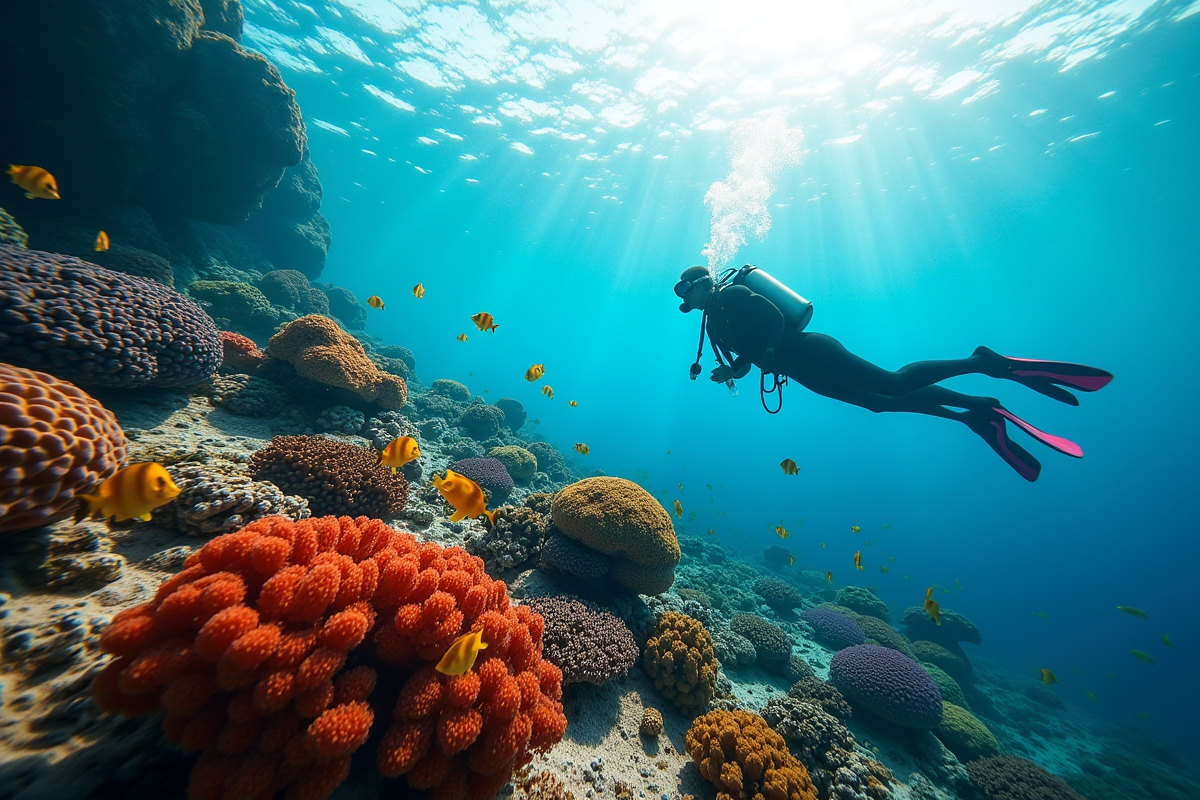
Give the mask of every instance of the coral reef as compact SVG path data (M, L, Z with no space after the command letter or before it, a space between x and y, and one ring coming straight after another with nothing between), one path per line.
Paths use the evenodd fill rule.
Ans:
M468 388L460 382L448 379L435 379L430 386L429 390L431 393L445 396L460 402L469 402L471 399L471 394Z
M293 269L277 269L266 273L257 283L257 287L272 305L282 307L300 316L311 314L330 315L329 300L325 293L311 286L306 276L300 271Z
M525 484L532 480L538 469L537 459L532 453L522 447L514 445L506 445L490 449L486 453L487 457L496 459L503 463L506 469L515 482L519 484Z
M625 677L638 658L639 649L632 633L621 619L591 603L567 596L529 598L525 604L544 618L543 657L561 669L563 686L580 682L603 685L617 678Z
M457 421L457 425L465 429L470 437L479 441L483 441L492 438L499 432L504 420L504 412L495 407L482 404L476 404L470 406L462 412Z
M803 600L801 593L794 587L782 579L771 577L764 577L755 581L753 587L755 593L759 595L768 606L779 612L786 612L798 607L802 604Z
M0 245L9 245L24 249L28 247L28 236L24 230L4 208L0 207Z
M366 324L366 307L362 305L351 291L342 287L327 283L312 283L311 286L323 292L326 296L330 314L338 320L348 331L362 331Z
M114 415L89 395L73 385L48 374L0 363L0 465L4 470L0 488L0 534L34 528L68 516L77 508L76 496L92 492L126 462L127 440Z
M319 436L276 436L269 445L253 454L249 464L251 476L256 480L272 482L286 493L306 498L314 514L322 515L351 513L386 519L397 516L405 509L409 485L403 475L391 473L390 469L377 464L376 454L369 449Z
M1030 760L1008 755L995 755L970 761L965 766L972 785L990 800L1087 800L1083 796L1073 790L1067 782L1049 772Z
M789 752L782 736L770 728L763 718L746 711L715 710L699 717L694 721L685 738L687 749L703 776L717 787L716 800L816 800L817 793L804 766Z
M253 375L235 374L214 376L212 380L212 397L214 405L241 416L264 418L278 415L288 403L287 395L273 382Z
M504 502L516 486L502 463L498 459L472 457L452 462L449 469L465 476L479 485L488 496L488 504L493 507Z
M763 555L763 561L773 568L781 568L785 566L790 562L792 555L790 551L777 545L771 545L764 550Z
M894 650L877 645L861 644L843 649L833 656L830 666L830 680L857 709L863 709L900 726L918 729L933 729L942 720L942 698L934 681L915 661Z
M658 594L670 588L681 553L670 517L654 497L632 481L610 477L592 477L566 486L555 495L551 512L554 526L565 535L609 556L611 564L611 576L618 583L639 593L650 595Z
M504 424L514 433L520 430L527 418L527 413L522 403L514 398L508 397L503 397L495 401L494 406L500 409L504 415Z
M731 617L730 629L749 640L755 647L757 662L765 668L778 671L785 670L791 655L792 641L790 636L778 626L757 615L741 613Z
M270 339L267 349L268 355L294 365L297 374L321 384L332 386L350 391L363 401L372 402L386 410L399 409L405 404L408 390L403 379L380 371L368 358L361 343L340 328L331 318L317 315L308 315L289 323Z
M223 350L223 357L220 368L226 371L252 374L267 361L267 357L250 338L238 333L222 330L219 335Z
M644 709L642 718L639 727L639 734L648 737L656 737L661 734L663 727L663 718L661 712L657 709L652 707L648 707Z
M944 702L954 704L965 709L970 709L962 689L958 682L938 666L925 662L919 662L921 667L928 673L937 685L942 696Z
M848 586L841 589L837 592L835 601L837 605L845 607L859 614L875 617L886 621L890 615L890 611L885 603L870 590L865 588L854 586Z
M741 668L753 665L756 659L756 652L755 647L749 639L727 628L720 628L713 635L715 651L720 662L726 669Z
M794 683L806 678L814 677L815 673L811 665L805 659L800 656L794 654L789 657L784 673L784 676Z
M545 539L541 549L540 558L540 566L551 571L559 571L577 578L594 579L607 575L610 569L610 562L604 555L568 538L560 533L553 533Z
M232 280L204 280L194 282L187 287L188 294L201 304L221 328L237 328L259 334L270 335L281 320L281 315L260 290L248 284Z
M822 710L819 706L788 695L770 699L763 712L763 717L771 727L793 743L798 749L801 760L807 763L835 746L848 750L854 750L854 738L847 728L835 717Z
M718 667L712 638L699 620L674 612L667 612L651 628L643 653L643 668L658 690L679 709L691 709L706 706L715 695Z
M486 570L493 575L501 571L516 568L539 557L546 526L544 517L531 509L523 507L514 508L506 506L497 510L494 524L484 532L470 534L463 547L471 554L483 558Z
M914 658L920 661L935 665L957 680L966 679L970 672L970 666L966 660L939 644L929 641L920 640L912 642L911 650Z
M812 626L816 639L830 648L837 650L864 643L866 638L864 631L857 621L843 614L826 607L816 607L808 609L801 613L800 618Z
M896 631L887 623L876 616L864 615L857 615L855 620L866 636L868 640L892 649L898 650L911 658L915 658L911 643L903 635Z
M372 440L373 447L381 451L393 440L402 436L408 436L419 439L422 437L416 426L399 411L385 411L371 417L366 424L366 431L362 434Z
M526 447L537 459L539 470L547 474L555 481L564 481L571 480L572 474L569 466L560 452L547 442L537 441L528 443Z
M938 739L963 763L978 758L996 755L1001 751L1000 745L988 727L969 711L955 704L943 701L943 720L932 730Z
M215 373L222 359L222 347L216 327L204 311L174 290L160 283L101 268L76 258L0 245L0 340L8 363L46 371L84 387L180 387L200 383Z
M101 648L117 657L97 675L92 688L100 709L132 716L165 709L162 725L168 739L202 755L192 770L189 797L264 797L291 786L293 797L326 798L349 775L351 755L367 741L378 714L394 719L378 744L377 767L386 777L404 776L412 789L438 788L437 797L449 800L492 797L535 752L549 749L565 732L559 669L541 658L542 619L527 609L510 606L503 584L487 578L480 562L459 549L418 542L376 520L326 517L293 523L273 516L211 541L185 562L185 569L162 585L151 603L121 611L100 637ZM461 676L445 676L432 668L463 631L480 630L486 646L473 670ZM380 668L399 689L398 697L382 691L373 703Z
M906 633L910 640L924 640L934 642L949 648L961 642L967 642L978 645L982 645L982 636L977 627L966 616L942 606L939 616L940 625L936 625L922 607L910 606L905 609L902 620L907 629Z
M324 432L345 435L356 435L361 431L365 423L365 415L360 411L344 406L334 406L322 410L318 415L316 423L318 428Z
M108 269L131 275L147 278L169 286L174 286L174 273L171 263L161 256L143 249L122 244L112 244L106 252L95 252L87 254L86 260Z
M286 495L274 484L264 481L255 481L227 462L211 462L207 464L184 463L171 466L168 470L182 492L174 500L154 512L156 522L168 517L178 529L190 535L207 536L233 532L256 520L275 515L281 515L293 520L308 518L311 514L307 500L298 496Z
M793 684L788 692L788 696L793 698L816 706L825 712L840 719L849 719L852 715L852 708L835 686L814 676L802 678Z

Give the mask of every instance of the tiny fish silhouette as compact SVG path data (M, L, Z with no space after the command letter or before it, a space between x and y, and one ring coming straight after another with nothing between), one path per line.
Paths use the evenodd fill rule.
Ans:
M854 562L857 569L861 571L865 571L865 570L861 563L861 551L856 551L854 557Z
M1172 647L1172 642L1168 635L1164 634L1160 637L1163 643L1166 647Z
M584 455L588 455L590 453L590 449L587 444L583 443L575 443L574 448L576 451Z
M101 230L98 234L94 244L94 248L96 252L104 252L110 250L110 240L108 235L105 231Z
M459 342L464 342L468 340L468 336L464 333L460 333L456 338Z
M935 622L935 625L940 626L940 605L932 599L932 595L933 587L928 587L924 603L924 608L929 617ZM909 576L905 576L905 580L909 580Z
M673 503L674 512L677 517L682 517L683 511L682 506L679 500L675 500Z
M788 475L797 475L800 469L797 464L793 459L787 458L782 461L780 465L784 473Z
M553 388L549 385L544 385L542 391L543 394L549 399L553 399L554 393Z
M1152 665L1155 663L1152 657L1148 654L1142 651L1136 650L1131 650L1132 655L1141 660Z
M826 575L826 579L829 584L832 584L833 580L833 573L828 571L827 571L825 575Z
M384 301L377 295L372 295L366 301L367 305L378 310L384 310L385 306Z
M861 528L857 525L853 525L852 527L851 525L851 531L856 534L861 532Z
M1047 612L1032 612L1034 616L1047 619L1051 616Z
M414 296L418 299L422 299L425 294L425 289L422 283L418 283L413 287L412 292Z
M578 406L578 402L574 400L569 400L567 404L571 407L576 407Z
M797 557L793 556L789 558L788 564L789 568L791 566L795 563L796 558Z
M1148 618L1148 614L1140 608L1127 606L1117 606L1118 610L1133 616L1141 618Z
M782 539L786 539L790 538L790 534L783 525L779 525L774 528L774 532Z
M1043 668L1039 670L1040 674L1040 679L1047 687L1058 683L1059 681L1052 671L1048 669Z

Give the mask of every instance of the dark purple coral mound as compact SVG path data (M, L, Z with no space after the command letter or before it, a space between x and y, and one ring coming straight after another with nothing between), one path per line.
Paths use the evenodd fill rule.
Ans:
M494 507L502 503L514 489L514 482L503 463L494 458L476 457L463 459L450 464L449 469L470 479L476 483L487 493L489 506Z
M0 347L7 362L47 372L56 377L86 387L176 387L196 384L215 374L224 353L217 328L209 316L194 302L156 281L108 270L73 257L0 245Z
M801 619L810 624L818 641L836 650L865 643L866 638L865 633L857 621L829 608L816 607L808 609L801 613Z
M584 682L602 686L614 679L626 676L638 658L639 647L631 631L621 619L591 603L567 595L529 599L525 604L542 616L545 622L543 637L543 657L563 670L563 684Z
M865 710L898 725L916 729L933 729L942 721L942 699L939 689L927 672L912 659L895 650L872 644L860 644L843 649L834 655L830 665L830 680L856 708Z
M559 533L554 533L546 539L541 548L541 565L546 568L560 571L579 578L599 578L609 573L610 563L606 556Z

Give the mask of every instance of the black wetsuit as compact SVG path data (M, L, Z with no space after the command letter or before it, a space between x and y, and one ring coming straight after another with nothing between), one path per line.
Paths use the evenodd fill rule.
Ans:
M951 407L969 411L986 409L999 404L996 399L966 395L935 384L949 377L982 372L982 361L975 356L962 359L914 362L893 372L877 366L849 352L834 338L825 334L800 332L786 326L782 312L768 299L739 284L721 288L709 303L706 331L713 344L733 368L735 378L744 377L753 366L786 376L816 393L877 412L889 411L919 413L966 421L962 412L951 411Z

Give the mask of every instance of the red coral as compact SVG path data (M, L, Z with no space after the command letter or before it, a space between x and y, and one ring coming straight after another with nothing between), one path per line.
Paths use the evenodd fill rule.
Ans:
M118 657L99 673L92 687L100 708L133 716L164 708L163 729L169 739L202 754L192 773L189 798L267 798L280 791L297 800L324 800L348 776L351 755L368 740L376 716L390 713L394 720L378 747L377 766L385 776L404 775L412 789L436 788L432 800L483 800L498 791L517 768L561 739L567 724L560 705L562 672L541 658L543 619L528 609L510 607L505 585L486 576L481 559L397 532L377 520L328 517L297 522L269 516L236 533L215 538L187 560L184 571L164 583L150 604L119 613L101 639L102 648ZM480 630L486 645L473 670L461 676L446 676L432 669L457 637ZM396 705L382 708L371 703L379 665L385 663L401 683Z
M245 336L234 332L220 331L219 335L223 349L223 359L220 366L227 371L253 374L260 366L266 362L267 357L252 340Z

